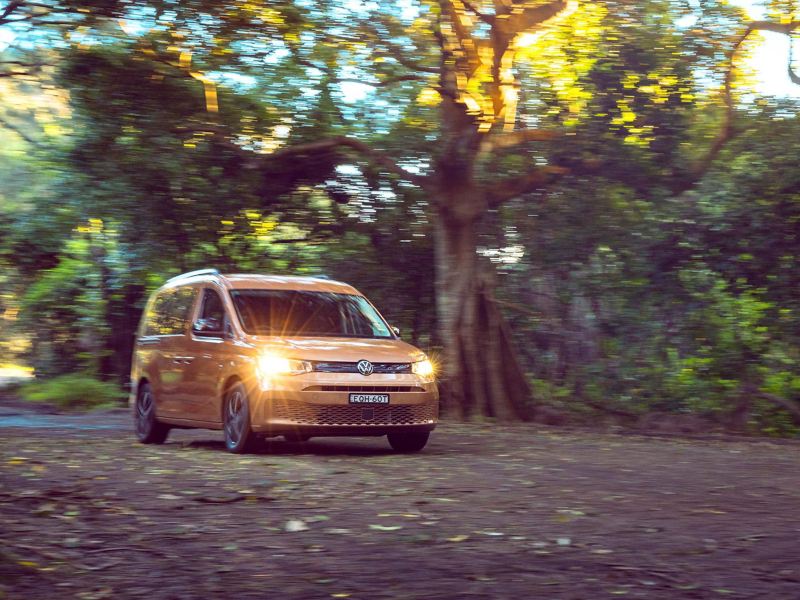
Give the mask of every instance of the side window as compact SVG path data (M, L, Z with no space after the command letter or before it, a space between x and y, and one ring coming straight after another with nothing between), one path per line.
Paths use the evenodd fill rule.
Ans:
M163 335L164 316L168 305L175 290L164 290L158 294L150 306L145 317L145 326L144 335L149 336Z
M169 327L172 334L184 334L189 321L197 289L190 287L177 288L174 301L170 305L168 312Z
M192 306L195 294L194 288L188 287L165 289L156 298L146 316L145 327L145 335L169 335L182 334L185 330Z
M221 297L214 289L206 288L203 293L203 302L199 318L205 320L211 330L222 331L226 323L225 315L225 311Z
M206 288L203 292L203 309L200 315L200 319L217 319L221 324L225 316L225 308L222 304L222 299L216 291L209 288Z

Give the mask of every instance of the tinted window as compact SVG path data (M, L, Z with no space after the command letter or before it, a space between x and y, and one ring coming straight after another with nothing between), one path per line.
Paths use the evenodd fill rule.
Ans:
M220 296L214 289L204 289L203 304L200 316L201 319L215 319L222 323L225 315L223 304Z
M231 295L242 325L248 333L287 336L313 336L387 338L393 337L389 328L377 312L364 297L350 294L280 290L233 290Z
M213 289L206 288L203 292L203 299L199 319L204 320L208 323L216 323L217 326L212 329L221 331L225 330L229 325L221 296Z
M195 289L188 287L166 289L160 292L146 316L145 335L172 335L184 333L192 306L195 293Z

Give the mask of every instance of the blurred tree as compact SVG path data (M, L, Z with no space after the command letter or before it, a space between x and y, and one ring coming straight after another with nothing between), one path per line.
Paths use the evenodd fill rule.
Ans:
M353 6L336 2L222 3L57 3L44 7L13 1L0 10L0 19L31 40L54 37L78 123L72 160L91 194L80 203L127 225L120 240L131 249L156 255L166 243L181 269L214 256L232 264L256 264L264 241L281 242L313 257L307 244L344 237L347 252L359 251L365 239L377 246L376 261L420 233L433 235L439 334L444 350L446 404L461 416L489 415L500 419L529 418L535 410L517 346L495 298L495 265L524 241L539 263L526 288L529 294L564 296L580 291L560 308L563 364L556 369L557 380L581 362L595 360L628 323L590 323L586 315L602 313L599 297L615 293L604 281L611 272L627 286L618 301L634 303L647 282L664 292L663 303L681 286L679 273L692 251L678 233L662 234L663 226L683 223L670 198L684 198L743 128L737 104L738 60L747 53L750 32L761 29L795 31L794 3L772 2L774 20L747 24L741 12L723 3L649 2L444 1ZM13 55L8 68L28 69L41 51L26 48ZM666 337L672 330L670 311L652 307L653 314L666 319ZM626 230L651 238L652 244L633 243ZM414 224L400 234L394 232L410 215ZM414 269L405 266L405 281L413 281Z

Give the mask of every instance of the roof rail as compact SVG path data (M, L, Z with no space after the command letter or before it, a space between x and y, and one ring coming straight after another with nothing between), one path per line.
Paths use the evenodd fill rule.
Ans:
M171 282L180 279L203 275L218 275L221 273L215 268L209 268L205 269L201 269L177 275L167 280L167 282Z

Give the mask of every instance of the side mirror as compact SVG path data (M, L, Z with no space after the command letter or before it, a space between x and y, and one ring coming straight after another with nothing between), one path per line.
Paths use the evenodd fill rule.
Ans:
M192 329L193 333L198 336L219 337L223 336L223 329L219 319L211 317L212 318L199 319L193 324Z
M400 335L400 331L399 327L395 326L391 326L391 330L393 331L395 335L399 337Z

